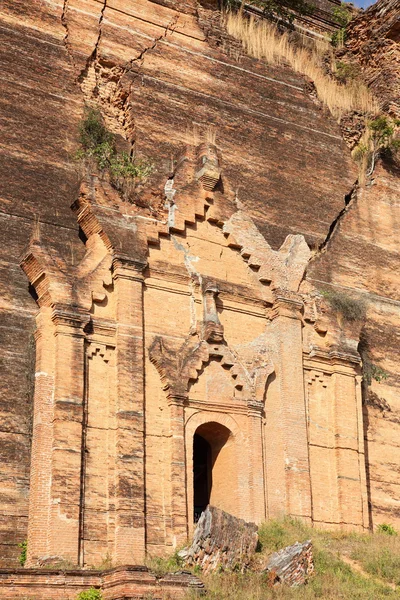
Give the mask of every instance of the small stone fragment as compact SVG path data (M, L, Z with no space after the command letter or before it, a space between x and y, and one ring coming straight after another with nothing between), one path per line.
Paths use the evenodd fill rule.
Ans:
M302 543L297 542L293 545L285 548L277 552L272 555L263 571L271 575L270 580L274 585L282 583L292 587L306 584L314 571L313 552L313 547L310 539Z

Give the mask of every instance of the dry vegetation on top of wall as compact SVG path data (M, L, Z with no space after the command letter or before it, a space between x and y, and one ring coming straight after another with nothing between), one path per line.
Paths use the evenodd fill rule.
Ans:
M306 76L313 81L319 100L326 105L334 117L338 119L344 114L351 111L356 111L367 114L374 115L379 114L379 106L366 86L359 79L355 78L343 83L330 76L323 67L322 60L323 56L330 56L334 72L336 70L332 47L328 41L316 41L311 48L292 44L288 34L279 32L275 25L264 20L256 20L252 15L249 19L239 12L225 12L224 19L228 33L242 42L244 48L248 54L258 59L263 59L272 64L289 64L293 70Z
M400 584L400 538L393 529L387 526L382 527L374 534L365 534L324 531L310 528L297 520L286 519L280 521L274 520L262 525L259 531L261 551L257 556L253 570L243 573L216 573L202 578L208 590L203 600L253 600L288 599L309 600L319 599L328 600L394 600L399 598L399 593L393 588ZM261 566L265 564L269 555L278 550L297 541L303 541L311 538L314 546L315 574L305 586L294 588L279 586L271 588L268 584L268 577L259 572ZM195 597L189 593L188 600ZM357 570L349 564L357 565Z

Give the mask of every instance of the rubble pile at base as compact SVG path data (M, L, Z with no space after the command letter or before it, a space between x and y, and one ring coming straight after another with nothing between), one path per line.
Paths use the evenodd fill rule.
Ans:
M270 558L264 570L271 575L271 582L276 583L283 583L292 587L298 586L306 583L314 571L313 554L313 549L311 539L302 543L297 542L293 545L285 548L273 554Z

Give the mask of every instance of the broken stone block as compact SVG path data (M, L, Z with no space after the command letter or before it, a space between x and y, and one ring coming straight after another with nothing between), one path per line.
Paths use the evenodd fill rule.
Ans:
M249 565L256 548L258 540L257 527L254 523L248 523L212 506L208 506L202 513L198 522L194 535L192 545L179 553L186 565L191 566L199 565L204 573L208 573L217 569L231 570L236 569L243 571Z
M293 545L285 548L277 552L272 555L263 571L270 574L271 578L271 583L276 584L282 583L292 587L294 587L305 584L314 571L313 552L312 540L308 540L302 543L297 542Z

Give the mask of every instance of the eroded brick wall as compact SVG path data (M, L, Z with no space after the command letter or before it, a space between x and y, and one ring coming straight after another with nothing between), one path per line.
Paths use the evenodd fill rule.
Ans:
M38 310L18 261L29 243L57 295L51 301L37 274L26 269L36 290L49 321L38 344L37 366L44 361L49 370L37 369L37 409L52 395L51 378L57 380L57 419L49 419L50 436L34 447L34 465L44 471L59 468L59 476L31 489L32 535L45 546L41 556L58 556L59 541L72 561L98 565L110 554L119 562L128 563L144 555L145 540L154 553L168 550L188 534L192 499L190 463L192 435L209 418L227 427L240 450L236 489L227 507L240 516L257 520L287 512L311 520L311 492L315 501L315 520L327 525L366 526L360 415L359 372L356 353L346 355L344 368L333 356L311 357L307 335L328 356L330 347L314 316L302 323L303 297L273 293L258 253L251 263L253 233L244 243L232 242L220 229L239 207L276 251L289 234L302 234L313 249L322 246L356 179L357 172L346 151L336 124L306 95L303 78L284 67L270 67L230 50L229 41L208 43L206 26L197 20L195 3L186 3L179 14L172 2L82 2L71 0L67 4L38 1L28 7L12 2L2 8L2 31L6 36L7 87L3 101L7 119L4 148L3 275L0 279L3 292L3 435L2 563L17 564L18 542L26 538L33 371L30 338ZM394 182L385 172L380 173L378 196L375 187L360 195L344 218L330 244L308 270L310 286L328 284L364 291L374 299L373 310L380 314L368 323L375 355L381 360L390 346L389 379L382 388L392 413L385 421L373 406L366 415L377 425L369 428L367 485L377 518L396 518L396 368L397 307L391 265L396 263ZM77 174L68 154L75 149L78 124L85 100L99 105L109 128L154 161L157 170L140 192L141 210L120 201L103 181L89 180L77 216L69 207L79 197ZM206 369L200 360L183 402L181 389L169 396L149 352L156 336L163 337L176 354L194 335L193 325L204 318L205 301L199 276L218 286L215 303L225 338L216 344ZM269 377L264 409L243 397L231 372L235 354L245 366L266 347L277 372ZM218 148L223 179L210 204L193 184L194 150L210 129ZM173 174L178 192L175 211L164 208L164 186ZM323 439L310 429L313 419L330 422L330 433ZM385 218L374 219L373 208L376 196L387 212ZM230 485L221 453L221 496ZM187 169L172 173L189 147ZM384 450L378 439L382 429L392 442ZM51 528L35 525L44 509ZM329 465L322 481L318 466L322 459ZM95 218L83 216L85 203L93 207ZM85 246L78 237L78 221L88 239ZM332 489L329 508L319 499ZM307 426L313 448L308 456ZM229 357L220 349L226 344L231 348ZM332 448L332 436L344 442ZM197 417L206 403L209 414ZM330 407L318 414L321 401ZM381 486L381 469L388 473ZM303 361L307 368L304 390ZM66 332L67 346L59 341ZM311 294L307 285L300 294Z

